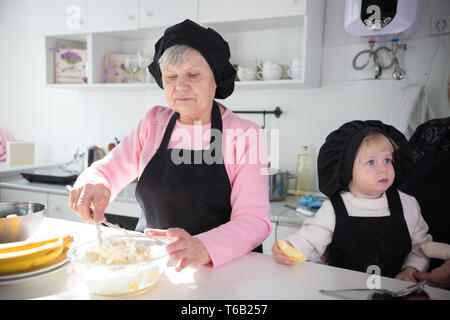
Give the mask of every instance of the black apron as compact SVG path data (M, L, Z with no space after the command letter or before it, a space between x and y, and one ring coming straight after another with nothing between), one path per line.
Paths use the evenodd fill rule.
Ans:
M340 195L334 196L331 200L335 212L336 222L333 237L328 253L328 263L333 266L363 272L367 272L368 266L375 265L379 267L382 276L394 277L399 273L406 257L412 249L410 235L404 217L399 192L391 186L386 192L387 199L391 216L379 217L361 217L349 216L344 203Z
M432 237L434 241L450 244L450 151L438 150L430 150L419 160L414 165L414 169L400 188L404 192L410 194L416 198L421 208L421 213L429 228L428 232ZM440 259L431 259L429 270L432 270L441 265L444 261Z
M159 148L147 165L138 181L135 196L142 210L140 218L136 227L136 231L142 231L146 228L166 229L175 227L184 229L193 236L212 229L230 221L232 208L230 203L231 185L223 162L222 147L222 140L214 141L215 135L211 134L210 149L204 150L167 149L173 129L179 116L175 111L170 120ZM222 120L219 105L214 100L211 113L211 128L222 132ZM262 252L262 244L253 251ZM211 164L211 155L215 161ZM181 158L184 162L178 163ZM215 148L211 149L214 142ZM177 159L174 164L173 158Z

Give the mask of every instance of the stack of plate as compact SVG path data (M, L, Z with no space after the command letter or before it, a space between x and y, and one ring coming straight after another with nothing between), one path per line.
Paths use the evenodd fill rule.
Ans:
M14 273L12 274L0 275L0 286L4 286L8 285L15 284L45 276L54 273L63 269L67 268L70 263L67 257L66 251L57 258L53 260L48 263L35 268L29 269L23 272Z
M18 283L53 273L67 266L69 260L67 256L67 251L74 238L68 235L64 237L60 237L39 241L26 241L10 243L0 245L0 286Z

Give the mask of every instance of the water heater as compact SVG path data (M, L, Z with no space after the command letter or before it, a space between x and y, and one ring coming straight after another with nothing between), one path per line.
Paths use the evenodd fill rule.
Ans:
M373 38L384 38L397 36L405 31L414 23L416 16L418 0L346 0L345 7L345 11L344 26L347 32L355 36Z

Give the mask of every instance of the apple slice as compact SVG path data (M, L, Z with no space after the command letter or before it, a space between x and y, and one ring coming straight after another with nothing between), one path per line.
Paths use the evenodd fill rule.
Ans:
M279 239L277 243L278 243L278 246L283 253L293 261L296 263L299 263L307 260L307 257L304 255L299 251L290 245L284 240Z

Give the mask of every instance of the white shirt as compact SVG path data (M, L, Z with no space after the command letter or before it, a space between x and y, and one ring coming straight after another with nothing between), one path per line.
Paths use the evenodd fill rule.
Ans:
M318 211L314 217L305 219L300 229L288 235L285 239L291 243L295 248L301 252L310 260L317 259L323 255L327 247L332 241L336 218L332 204L330 200L326 200ZM408 266L414 267L421 272L427 271L429 266L429 259L423 253L420 248L420 244L432 240L432 236L428 234L428 226L421 214L420 206L415 198L400 191L400 198L402 205L404 216L411 239L412 250L407 256L402 266L402 270ZM387 199L385 192L380 198L374 199L357 198L347 191L343 191L341 195L349 216L368 217L381 217L390 215Z

